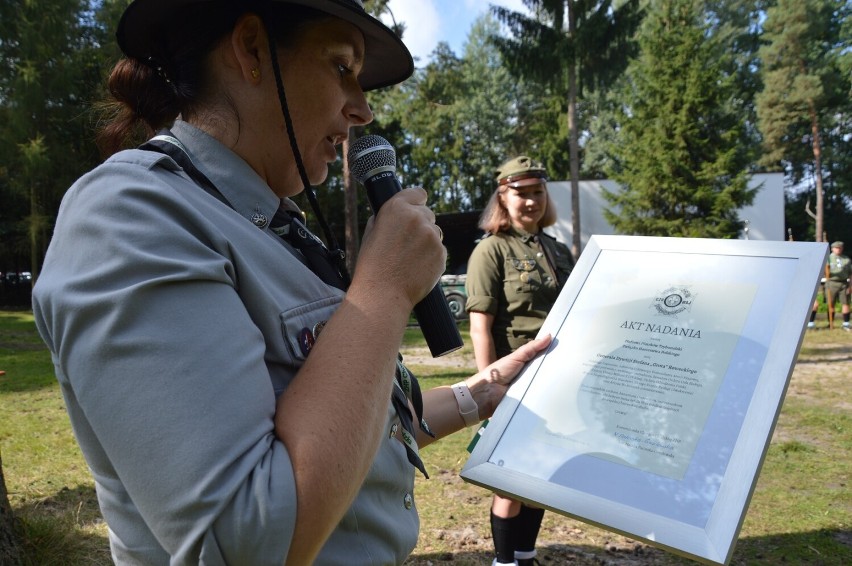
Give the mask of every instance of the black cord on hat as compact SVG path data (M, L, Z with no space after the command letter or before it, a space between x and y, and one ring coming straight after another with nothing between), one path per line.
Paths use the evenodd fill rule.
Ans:
M316 195L309 181L298 146L287 101L283 82L278 61L276 44L272 34L268 33L271 61L281 108L283 113L289 141L303 186L304 191L315 214L328 243L329 252L343 278L348 286L351 280L345 265L345 254L330 229L320 209Z
M428 479L427 472L417 449L414 421L409 405L409 400L413 403L419 427L425 434L435 437L422 416L422 397L418 381L402 363L401 354L398 359L395 377L396 382L399 387L395 386L390 400L404 429L401 435L408 460ZM268 33L273 72L289 140L305 192L327 239L332 257L338 263L337 268L348 286L350 279L345 266L345 253L340 249L321 212L315 193L310 185L297 143L287 102L283 83L278 62L276 45L272 35Z

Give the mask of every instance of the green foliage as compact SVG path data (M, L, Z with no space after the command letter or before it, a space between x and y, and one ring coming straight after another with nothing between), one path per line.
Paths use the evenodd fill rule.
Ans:
M441 44L429 63L404 84L368 94L377 119L364 130L384 136L396 146L403 184L426 186L435 212L478 209L493 191L493 168L510 155L527 152L545 163L552 179L599 178L636 169L643 159L675 180L668 184L648 165L651 183L633 183L648 194L635 203L637 218L655 207L682 209L695 233L704 233L713 224L724 237L738 230L724 210L745 201L739 186L742 163L757 163L762 133L770 151L762 166L785 170L798 191L791 196L787 219L796 239L813 239L815 230L802 205L815 197L815 188L806 182L816 174L811 130L801 109L805 95L816 96L826 232L837 239L848 229L852 179L852 83L852 4L843 0L700 0L704 44L690 28L685 39L708 51L695 56L720 82L703 84L677 69L676 63L699 65L680 54L678 60L659 55L660 68L643 85L623 72L629 56L635 53L635 28L641 17L638 0L529 0L530 17L497 7L471 29L466 51L457 55ZM95 122L92 105L103 98L107 72L119 55L113 30L128 0L9 0L0 7L0 269L38 270L61 195L78 176L99 162L93 141ZM316 193L338 241L344 242L342 162L338 161ZM670 81L683 87L682 100L695 96L693 114L675 112L659 94L674 88ZM363 190L358 189L358 217L362 229L370 213ZM667 218L659 232L682 233L685 221ZM367 0L366 7L374 14L387 13L388 0ZM639 87L656 97L642 107ZM805 63L804 72L789 72L799 60ZM400 34L413 22L394 22ZM656 10L663 3L656 1L640 3ZM577 92L569 87L572 68Z
M759 158L761 139L757 126L757 119L753 102L755 94L762 88L761 75L755 71L759 68L758 48L760 44L762 20L766 4L773 0L707 0L703 5L708 35L713 37L723 47L716 52L720 72L731 81L730 108L743 118L743 126L739 143L742 150L749 153L749 161L754 162ZM588 124L590 129L589 140L585 147L584 169L587 177L604 178L619 167L623 152L619 146L618 133L621 128L624 93L630 89L630 83L627 77L620 75L608 90L599 93L591 102L593 106Z
M604 88L620 75L635 48L632 35L641 19L640 2L632 0L617 3L607 0L584 1L570 0L527 0L526 4L534 17L496 6L491 9L511 33L511 37L497 36L493 38L513 74L541 85L548 85L565 92L569 70L576 70L580 94L587 88L592 90Z
M765 13L766 6L775 0L705 0L704 5L709 26L708 31L723 47L717 55L722 73L731 79L733 92L731 99L732 108L744 119L743 137L740 142L749 151L750 161L755 162L760 156L761 137L757 125L757 116L753 101L756 94L762 87L761 74L755 71L761 66L758 52L761 42L761 22Z
M849 71L852 52L849 48L852 6L843 0L781 0L767 10L763 36L764 44L760 50L764 87L755 100L760 129L764 137L764 164L786 167L793 184L808 180L807 193L815 207L816 226L808 229L812 238L821 239L822 233L836 231L829 226L842 224L852 195L852 150L848 134L852 129L852 76ZM796 224L810 224L809 220L800 212Z
M653 4L639 33L640 55L628 68L619 120L621 127L613 142L618 158L610 173L622 186L622 192L605 194L612 207L604 213L618 233L663 236L736 238L741 225L736 210L751 202L754 192L748 188L749 149L742 146L744 123L733 104L735 91L731 77L724 73L720 62L723 54L722 44L709 34L701 4L694 0L662 0Z
M491 6L493 11L510 32L510 37L495 35L491 38L500 51L513 75L537 85L551 93L564 98L569 178L571 182L573 252L578 255L581 251L579 198L580 154L580 123L577 109L584 89L601 90L619 76L634 50L633 34L642 17L638 0L625 0L616 6L609 0L526 0L525 4L532 13L532 17L503 8ZM545 146L548 165L562 161L555 159L557 152Z
M814 221L807 215L806 210L813 210L814 200L813 189L799 192L789 192L786 197L785 208L785 223L794 241L816 241ZM852 242L852 211L848 206L848 199L841 195L833 188L828 188L824 205L825 220L824 229L829 241L840 240L846 242ZM830 187L834 187L834 184L826 183Z
M838 67L840 22L836 19L841 3L834 0L779 0L777 5L767 10L760 56L763 63L764 90L756 97L757 110L766 148L764 161L768 163L778 162L793 157L795 161L811 161L806 158L812 151L812 127L817 123L827 122L823 129L829 130L833 121L831 117L838 97L849 97L849 77L844 81Z
M515 130L510 124L518 124L518 111L524 88L511 78L503 66L500 55L486 40L498 27L492 19L486 17L478 19L471 30L463 57L459 57L445 44L440 44L433 53L431 61L399 90L381 94L380 104L374 104L378 129L387 129L389 124L400 128L391 139L396 139L401 174L406 185L424 185L430 192L430 203L437 212L467 210L482 207L493 190L493 171L507 156ZM374 133L377 127L369 126L369 130Z
M513 149L509 153L513 155L526 154L532 156L543 164L547 170L549 179L557 180L570 179L570 165L569 152L565 152L569 144L569 135L568 124L565 118L568 110L567 100L563 93L550 86L537 86L529 85L519 108L519 119L512 140ZM577 107L582 110L584 106L580 100ZM580 123L584 123L583 114L580 111Z
M81 0L13 0L0 4L0 117L0 196L4 204L0 212L0 234L11 244L0 249L0 260L6 265L30 266L36 272L48 240L53 217L61 197L74 179L96 162L97 158L87 130L87 113L102 73L95 49L99 39L98 30L90 17L88 2Z

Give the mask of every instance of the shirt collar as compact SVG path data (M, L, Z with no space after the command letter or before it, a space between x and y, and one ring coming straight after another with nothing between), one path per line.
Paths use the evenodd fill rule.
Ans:
M536 242L537 234L532 234L521 229L516 228L514 225L510 225L507 231L510 235L514 236L520 239L525 243L530 243L528 242L532 240Z
M259 214L267 219L266 225L258 227L268 230L269 222L282 204L288 209L298 211L298 207L289 199L282 199L277 196L263 179L239 156L207 133L181 120L177 120L171 129L172 133L184 144L193 162L210 180L227 200L236 212L251 222Z

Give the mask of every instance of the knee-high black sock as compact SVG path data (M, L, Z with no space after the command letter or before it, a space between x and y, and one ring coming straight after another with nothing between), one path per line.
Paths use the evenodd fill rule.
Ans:
M849 321L850 323L850 313L843 313L843 321L848 323Z
M516 538L516 550L521 551L531 551L535 550L535 545L542 521L545 509L530 507L526 505L522 505L521 510L518 516L518 520L515 525L517 531Z
M810 322L814 322L817 312L818 311L814 310L811 313L810 318Z
M491 523L492 537L494 544L497 562L510 564L514 562L515 538L515 534L513 530L513 523L518 517L508 518L497 517L492 511L490 517Z

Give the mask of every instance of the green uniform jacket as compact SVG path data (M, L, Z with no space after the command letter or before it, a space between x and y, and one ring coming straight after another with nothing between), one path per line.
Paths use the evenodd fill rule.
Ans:
M484 237L477 245L469 258L466 286L467 297L466 310L488 313L494 316L492 331L497 357L505 356L535 337L573 267L574 261L569 249L544 232L534 235L511 228L506 231ZM550 267L547 258L548 254L552 259L555 270Z
M826 283L826 300L832 303L840 302L845 305L849 304L850 298L847 292L849 276L852 276L852 260L844 255L837 255L833 253L829 257L828 263L829 269L829 277Z
M837 255L833 253L830 254L828 263L830 275L829 280L844 283L852 276L852 260L848 257L844 255Z

